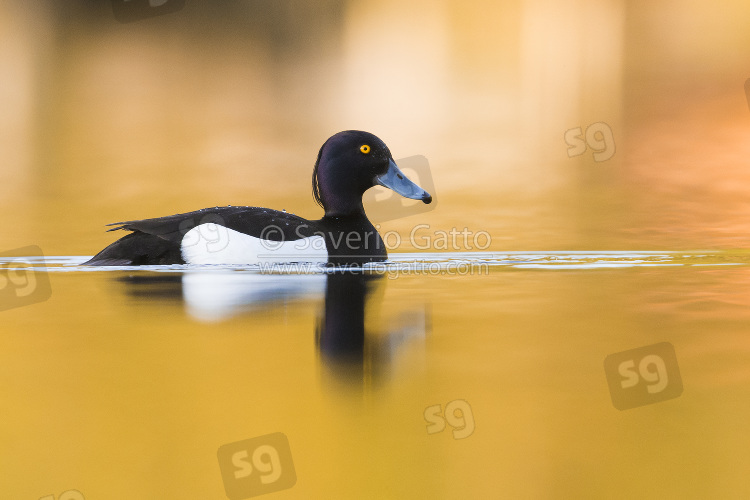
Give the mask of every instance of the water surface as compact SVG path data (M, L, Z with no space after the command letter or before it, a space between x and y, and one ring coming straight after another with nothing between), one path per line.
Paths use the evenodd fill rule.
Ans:
M0 382L3 388L0 467L11 480L13 497L33 497L34 492L77 489L88 498L225 498L216 450L223 445L278 432L287 435L297 479L294 487L273 493L277 498L480 498L496 491L498 497L634 497L645 491L669 497L735 497L747 490L750 402L747 325L750 314L750 255L745 252L528 252L437 254L392 254L392 263L360 274L315 270L303 274L280 268L270 275L252 267L145 266L140 268L88 268L77 265L87 257L5 258L0 264L6 273L47 274L52 292L47 300L2 311ZM673 344L684 390L679 397L620 411L613 406L603 364L608 355L661 342ZM437 433L425 414L459 400L461 408Z

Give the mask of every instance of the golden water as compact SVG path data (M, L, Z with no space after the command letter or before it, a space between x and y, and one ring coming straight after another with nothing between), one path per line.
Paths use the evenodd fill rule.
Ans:
M264 275L241 269L80 270L71 257L48 262L52 296L41 303L4 311L1 356L3 424L0 434L2 468L9 498L39 498L41 493L76 489L89 498L224 498L217 452L222 445L282 431L288 438L297 481L292 488L274 493L278 498L429 497L450 498L587 497L630 498L649 492L648 496L740 498L747 494L749 390L748 341L750 258L745 254L531 254L475 255L476 273L457 276L419 274L407 258L386 277L369 283L362 344L337 349L315 337L328 300L339 300L325 294L326 275ZM609 354L666 341L674 346L685 391L678 398L620 411L611 402L602 362ZM425 409L464 399L474 423L470 435L455 440L452 425L430 435Z

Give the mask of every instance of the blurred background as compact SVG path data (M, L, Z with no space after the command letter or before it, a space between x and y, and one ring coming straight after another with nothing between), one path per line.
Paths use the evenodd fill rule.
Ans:
M454 229L491 233L495 264L488 274L399 276L374 286L332 288L330 276L264 276L238 271L213 274L92 269L66 265L72 258L47 259L49 284L46 296L1 312L0 343L0 497L75 500L60 493L76 488L87 498L225 498L216 450L224 445L279 432L287 434L299 483L273 498L749 498L750 312L748 253L750 246L750 110L744 84L750 76L750 3L742 2L611 0L424 1L366 0L191 0L170 13L121 23L110 0L0 0L0 253L36 244L48 256L92 255L114 239L103 224L229 204L273 207L314 219L323 215L311 197L311 172L318 150L328 136L345 129L371 130L388 144L395 158L427 157L435 187L435 210L384 222L380 230L402 233L401 252L411 252L408 235L416 224L430 224L419 235ZM685 392L678 398L620 412L612 406L602 361L609 355L664 342L673 343ZM455 440L450 427L430 435L424 415L464 400L475 424L472 436ZM535 257L502 254L505 250L563 251ZM148 9L146 0L116 0L122 8ZM630 252L597 256L598 250L661 250L650 255ZM448 260L464 248L419 257ZM546 260L546 266L522 265L532 257ZM13 292L5 273L0 276L7 297ZM580 264L555 267L558 258Z
M310 174L319 147L332 133L347 129L369 130L385 140L396 158L423 154L430 162L438 203L432 212L385 223L381 229L408 233L415 223L428 223L432 230L464 229L491 232L491 250L740 248L750 245L749 109L743 86L750 73L750 6L743 1L714 2L579 0L562 4L547 0L489 1L301 0L189 1L176 12L124 24L115 19L110 0L33 1L0 0L0 209L4 210L0 249L36 244L48 255L91 255L114 239L102 231L105 223L172 214L214 205L257 205L289 210L309 219L322 215L310 194ZM604 123L612 135L593 134L587 143L569 141L595 123ZM607 153L595 159L597 143ZM413 251L406 240L397 251Z

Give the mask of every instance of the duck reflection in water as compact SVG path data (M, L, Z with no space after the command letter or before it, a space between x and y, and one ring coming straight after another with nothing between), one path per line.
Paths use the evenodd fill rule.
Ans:
M262 274L230 270L208 271L192 271L180 274L154 273L123 277L117 280L126 284L128 296L164 306L164 302L183 302L189 316L202 322L215 323L238 317L249 319L259 315L284 317L294 307L303 309L321 302L314 332L324 376L347 384L368 386L377 385L388 378L398 353L408 344L422 351L429 322L429 313L425 305L411 304L405 308L402 304L387 309L400 309L398 313L381 314L387 281L381 273L359 269L355 270L331 270L323 274Z

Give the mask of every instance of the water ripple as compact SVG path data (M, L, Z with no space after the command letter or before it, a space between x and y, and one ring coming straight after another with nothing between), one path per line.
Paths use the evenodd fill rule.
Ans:
M701 267L730 266L750 266L750 252L745 251L528 251L511 252L412 253L391 253L389 262L369 265L367 269L388 272L432 271L439 272L453 269L496 268L562 270L607 269L620 268L686 266ZM163 272L198 272L204 270L231 270L266 274L319 274L336 270L310 263L271 264L267 265L182 265L128 266L81 266L90 256L28 256L24 257L0 257L0 266L10 269L31 267L52 272L150 271Z

